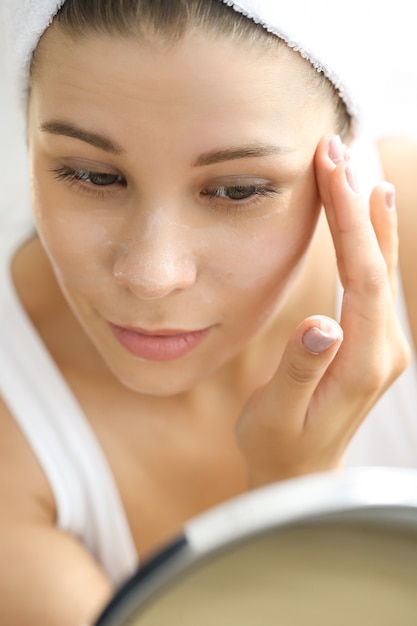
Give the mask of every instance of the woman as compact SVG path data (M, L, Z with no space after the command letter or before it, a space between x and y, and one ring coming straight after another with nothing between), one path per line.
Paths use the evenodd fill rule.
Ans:
M347 147L354 132L355 113L347 86L314 55L290 49L291 30L276 31L276 3L259 2L259 15L240 2L241 14L218 0L102 2L37 2L13 15L24 36L16 40L19 82L27 112L33 214L36 234L18 224L4 230L1 391L0 417L2 432L1 477L1 623L73 626L93 617L111 593L146 556L171 537L192 516L251 487L297 475L339 467L349 441L373 405L408 363L408 349L393 309L396 263L396 217L392 184L377 184L369 204L359 189ZM340 326L335 320L337 269L344 289ZM285 16L297 26L299 5Z

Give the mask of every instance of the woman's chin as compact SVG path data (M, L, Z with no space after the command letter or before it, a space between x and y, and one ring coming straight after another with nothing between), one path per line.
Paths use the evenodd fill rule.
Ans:
M182 394L192 390L210 376L210 372L206 371L198 372L195 367L185 367L178 362L160 363L156 364L143 361L143 367L137 367L134 372L132 368L119 368L108 364L114 376L124 387L136 393L149 396L164 397L170 397Z

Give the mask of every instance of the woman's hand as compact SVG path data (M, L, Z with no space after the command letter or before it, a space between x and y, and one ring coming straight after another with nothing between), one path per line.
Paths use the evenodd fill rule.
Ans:
M351 438L374 404L409 363L409 349L397 319L394 304L395 299L398 238L393 186L382 182L372 192L369 204L359 192L353 170L339 137L321 140L316 152L315 163L318 186L335 246L339 272L344 291L340 325L325 316L308 317L298 327L288 343L279 367L270 382L254 394L240 417L237 430L238 441L247 461L250 487L254 487L274 481L311 472L329 470L337 467Z

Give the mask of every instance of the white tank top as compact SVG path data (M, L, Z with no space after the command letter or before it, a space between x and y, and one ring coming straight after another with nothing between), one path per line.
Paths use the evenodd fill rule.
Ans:
M80 539L106 572L116 586L122 584L138 567L138 559L128 523L111 470L92 430L73 395L20 304L11 279L10 265L14 252L30 235L33 229L29 223L2 224L0 235L0 393L30 444L51 486L56 502L58 527Z

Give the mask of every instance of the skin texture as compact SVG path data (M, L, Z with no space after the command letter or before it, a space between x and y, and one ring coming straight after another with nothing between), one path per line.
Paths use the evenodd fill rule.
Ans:
M296 53L285 49L267 53L193 32L173 46L104 37L74 42L52 27L40 44L29 109L29 142L34 215L39 235L22 247L13 261L13 279L21 301L93 427L114 472L138 552L143 557L169 539L192 516L251 487L312 471L336 468L347 443L371 406L407 364L408 351L393 313L392 296L396 259L396 212L386 210L386 186L374 189L369 219L366 200L351 186L352 172L343 155L345 149L329 137L335 132L332 103L304 89L310 68ZM0 574L0 621L18 626L34 621L44 625L74 626L92 618L112 592L105 576L76 540L55 530L55 503L44 474L5 407L1 408L0 456L1 547L8 546ZM149 361L134 356L116 341L106 322L154 331L211 329L196 349L173 361ZM341 326L334 321L336 258L345 290ZM225 186L264 189L240 202L223 196ZM262 156L229 154L232 149L263 144L281 147ZM79 128L101 137L101 147L79 138ZM94 185L85 172L105 174L111 185ZM77 126L78 138L68 136L68 125ZM216 162L207 163L207 155L216 152ZM78 179L67 177L70 169L78 171ZM319 210L323 203L330 230ZM16 550L28 560L15 559Z

